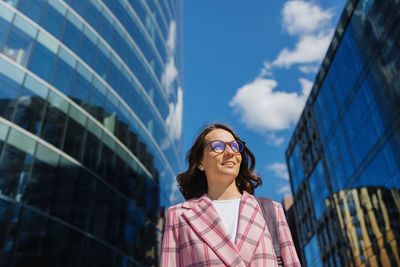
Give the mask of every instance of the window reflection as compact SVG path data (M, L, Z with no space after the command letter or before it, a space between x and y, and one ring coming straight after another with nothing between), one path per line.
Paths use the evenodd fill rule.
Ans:
M312 197L314 208L315 215L317 220L321 217L330 203L329 198L329 192L327 183L324 172L322 161L320 161L315 168L309 179L309 183L310 191Z
M304 177L303 169L301 163L300 152L298 146L299 145L296 145L289 160L289 164L291 179L293 187L295 191L296 192Z
M13 14L12 12L7 9L4 8L0 10L0 46L2 45L7 33L9 29L9 22L11 21Z
M2 53L6 55L6 56L24 66L26 66L28 62L33 45L34 40L37 30L32 25L28 24L25 20L18 16L15 20L14 24L11 29L6 43L3 49Z
M19 256L14 258L14 264L17 266L43 266L42 262L45 258L43 256L42 247L37 244L43 244L46 234L46 230L47 220L46 218L31 210L26 208L24 208L21 215L19 228L18 234L16 238L16 243L14 251Z
M77 54L78 54L78 49L80 44L80 40L81 32L83 26L81 21L74 15L70 12L68 12L66 21L63 33L62 42L70 49Z
M0 266L9 266L11 263L11 256L13 247L15 243L15 235L17 231L18 227L19 219L20 206L13 203L8 202L0 198L0 230L1 228L0 235Z
M86 26L83 32L83 36L81 46L79 50L79 56L87 63L92 67L94 67L95 59L95 53L92 52L96 50L98 39Z
M18 104L14 118L14 122L25 129L35 134L38 134L40 129L42 118L44 113L45 107L48 91L48 89L34 79L29 76L26 79Z
M18 6L18 10L19 10L30 18L34 21L39 24L41 17L45 4L45 2L41 0L20 0Z
M100 175L101 175L100 163L101 155L101 144L100 140L101 136L101 132L100 129L98 129L96 125L90 121L89 121L87 126L88 130L86 133L85 146L84 148L83 163L86 167L94 171Z
M63 25L64 23L64 17L66 13L66 8L59 2L54 0L50 0L46 7L45 12L43 15L42 23L42 27L44 28L51 34L58 39L60 39Z
M66 95L69 95L71 90L76 64L76 60L70 56L70 55L64 48L60 48L58 56L56 63L52 80L52 84L60 91Z
M101 77L105 80L106 78L109 66L111 64L109 59L110 55L110 52L105 46L102 42L99 42L96 53L96 60L95 69L96 71L99 75Z
M4 75L0 69L0 115L6 119L11 120L14 110L16 102L19 96L20 84L15 81L8 76ZM5 68L9 65L4 62L4 60L0 60L0 68Z
M42 128L41 137L52 144L57 147L61 147L66 120L66 114L68 110L69 106L60 96L52 92L51 91L49 98L49 102L48 106L47 106Z
M67 120L66 129L66 133L63 147L63 151L70 155L79 161L81 160L82 153L82 149L84 142L84 138L86 123L86 117L81 115L75 108L71 107L70 110L70 115Z
M93 220L92 215L94 213L95 207L100 204L96 202L96 198L97 190L98 183L95 178L86 171L81 169L79 173L79 177L76 181L75 187L73 192L74 196L74 203L73 201L74 212L72 217L73 219L72 221L74 225L76 225L82 229L88 231Z
M58 164L59 155L53 151L39 143L38 146L30 178L29 178L24 199L24 202L28 204L39 208L44 211L48 211L50 207L51 201L52 196L53 198L53 191L57 170L56 168Z
M91 89L92 75L83 65L79 64L78 65L77 70L75 78L74 85L71 96L72 100L73 100L82 107L87 110L90 110L89 102L89 98Z
M304 248L305 257L306 257L307 266L316 266L316 267L320 266L322 267L323 266L322 263L319 253L318 241L315 235L308 243Z
M92 1L88 1L88 6L86 15L86 19L89 24L98 32L101 24L102 16L101 12L101 8L100 4L96 1L90 0Z
M94 77L93 82L90 99L90 104L89 113L91 113L98 121L102 122L104 117L104 107L106 99L105 96L107 90L103 83L101 83L98 79Z
M0 193L20 201L25 191L26 187L27 179L29 175L30 167L33 158L32 157L34 146L34 142L24 139L25 137L15 131L11 131L9 139L13 139L12 142L19 142L19 144L28 148L30 153L27 153L14 145L6 145L3 152L2 158L0 162Z
M49 82L53 71L53 67L55 62L55 55L58 49L57 45L46 36L42 33L40 34L31 58L29 66L29 69L34 73L46 81Z

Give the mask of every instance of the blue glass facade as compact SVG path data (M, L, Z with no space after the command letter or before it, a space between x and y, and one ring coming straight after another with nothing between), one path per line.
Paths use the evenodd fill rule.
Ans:
M329 49L318 74L313 88L286 152L286 156L290 175L303 260L306 266L400 266L400 260L400 145L400 26L400 2L395 0L382 1L372 0L349 0L345 8Z
M181 52L182 1L150 0L4 0L0 2L0 266L157 266L163 220L163 209L181 200L176 186L175 175L181 170L182 148L181 136L182 122L182 63Z

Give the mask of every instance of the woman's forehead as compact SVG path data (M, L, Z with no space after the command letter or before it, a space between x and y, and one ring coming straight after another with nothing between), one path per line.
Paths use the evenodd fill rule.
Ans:
M209 142L209 141L218 140L225 141L227 142L235 140L235 137L229 132L223 129L215 129L210 132L205 136L205 140Z

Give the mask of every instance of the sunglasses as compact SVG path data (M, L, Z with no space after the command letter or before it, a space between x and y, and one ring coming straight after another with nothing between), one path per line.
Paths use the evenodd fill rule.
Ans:
M235 153L240 153L243 151L245 142L240 141L238 140L234 140L230 142L226 142L219 140L215 140L206 144L204 147L208 145L209 144L214 152L218 153L222 153L225 151L227 143L230 146L231 150Z

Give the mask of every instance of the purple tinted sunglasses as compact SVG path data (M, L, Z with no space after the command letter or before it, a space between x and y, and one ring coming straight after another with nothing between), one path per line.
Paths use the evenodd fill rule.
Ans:
M226 142L219 140L214 140L204 145L206 146L209 144L214 152L218 153L222 153L225 151L227 143L230 146L231 150L235 153L240 153L243 151L245 142L240 141L238 140L234 140L230 142Z

